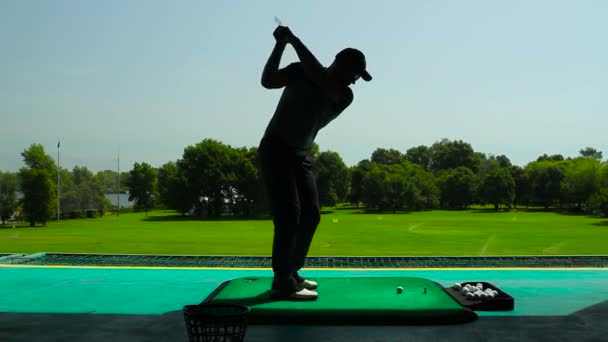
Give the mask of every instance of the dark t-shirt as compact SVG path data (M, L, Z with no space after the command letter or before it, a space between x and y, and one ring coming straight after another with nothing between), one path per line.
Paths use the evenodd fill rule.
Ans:
M339 115L344 109L336 103L318 86L306 77L305 71L299 62L288 65L282 72L286 72L287 82L274 114L265 131L265 137L276 137L298 152L306 152L310 151L318 131Z

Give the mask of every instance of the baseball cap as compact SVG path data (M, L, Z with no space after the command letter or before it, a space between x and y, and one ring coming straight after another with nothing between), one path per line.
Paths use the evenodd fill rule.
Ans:
M354 70L360 74L361 78L367 81L371 81L372 77L366 69L366 60L364 54L359 50L352 48L345 48L336 55L336 60L344 63Z

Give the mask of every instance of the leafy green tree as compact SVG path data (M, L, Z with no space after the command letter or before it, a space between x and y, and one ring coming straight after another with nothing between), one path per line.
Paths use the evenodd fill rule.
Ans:
M38 222L45 226L48 221L56 211L57 203L55 193L55 184L52 180L52 177L46 169L22 168L19 174L23 193L23 211L29 222L32 227Z
M173 162L169 162L158 168L157 181L160 202L168 208L173 209L183 214L187 213L192 209L194 201L188 196L189 194L187 182L182 173L178 168L177 164Z
M480 177L482 177L491 172L499 168L500 164L491 154L488 158L485 153L480 153L476 152L475 154L477 158L479 161L479 168L478 172Z
M95 175L87 168L83 166L75 166L70 173L64 169L61 170L61 210L62 216L72 217L70 218L84 217L87 211L102 212L107 208L111 206L111 202L105 197L106 190L102 176Z
M528 178L523 168L515 165L508 168L515 185L515 191L513 201L513 205L515 209L519 204L523 204L530 203L531 196L530 191L530 187Z
M17 199L18 181L18 177L15 173L7 172L0 172L0 221L4 224L15 212L17 208L18 203Z
M262 208L266 208L263 202L265 199L265 191L263 187L263 182L260 171L257 165L257 148L239 148L231 150L232 160L232 168L235 176L230 184L232 204L232 210L234 214L248 217L254 214L259 214Z
M538 162L543 161L553 161L555 162L564 160L564 158L561 154L557 154L551 155L544 154L540 156L539 156L536 161Z
M183 158L174 163L167 163L160 168L158 177L160 198L166 206L184 213L192 212L198 216L217 216L228 210L234 214L246 216L267 214L269 208L266 191L261 176L260 167L257 156L257 148L233 148L218 141L210 139L206 139L193 146L189 146L184 149Z
M499 155L494 157L494 159L499 163L499 167L502 168L507 168L512 166L512 164L509 158L504 155Z
M564 178L561 183L561 197L562 203L566 204L568 207L580 210L589 205L588 201L593 194L597 193L600 189L600 175L601 165L598 159L585 157L579 157L565 162Z
M404 167L400 164L392 164L387 167L386 178L386 194L384 207L387 209L391 209L394 211L405 208L408 200L412 198L414 190L409 178L408 178Z
M561 183L565 176L564 174L563 165L551 158L547 158L537 162L533 162L527 165L525 171L530 185L531 203L541 205L546 209L555 204L560 199L561 189Z
M134 210L144 210L146 213L154 207L156 198L157 198L156 193L157 182L156 177L157 173L155 169L144 161L143 163L135 163L133 168L130 172L130 175L127 184L129 188L129 201L135 201Z
M28 168L42 170L46 170L51 174L56 171L56 166L55 162L51 156L45 153L43 146L39 144L33 144L28 148L21 154L23 158L24 162Z
M350 177L350 190L349 199L350 203L358 205L363 200L364 196L364 184L363 184L365 176L374 164L370 160L365 159L360 161L356 166L351 167L349 171Z
M231 196L230 184L234 183L236 176L234 172L233 159L231 156L231 147L212 139L206 139L201 142L193 146L189 146L185 148L182 159L177 162L178 169L183 176L187 183L188 194L183 194L188 197L192 202L192 206L196 215L201 216L208 215L217 216L223 213L227 196Z
M503 204L510 208L515 196L515 182L508 169L506 168L498 168L489 172L483 176L480 186L480 195L485 202L494 204L495 211L499 209L501 204Z
M601 161L603 157L602 151L598 151L594 148L590 147L586 147L586 148L579 150L579 152L582 157L595 159L599 161Z
M390 204L388 199L389 185L387 178L386 166L381 164L371 163L370 168L363 174L361 199L368 208L376 208L382 210L390 209Z
M81 211L88 210L103 210L110 205L109 201L105 197L104 187L101 179L98 178L87 168L83 166L75 166L72 171L73 179L79 195L79 205Z
M406 206L412 210L423 210L435 208L439 206L439 189L435 177L432 173L427 171L421 165L405 162L401 164L405 170L407 179L411 182L410 191L407 193Z
M405 155L405 159L410 162L421 166L424 170L429 171L431 164L432 152L429 147L424 145L413 147L407 150Z
M479 174L481 178L487 174L494 171L499 168L508 168L512 166L511 162L506 156L502 155L497 156L493 155L486 156L484 153L480 153L476 152L475 154L479 162Z
M398 164L407 159L405 157L400 151L393 149L378 148L371 154L371 161L374 163L386 165Z
M453 209L464 209L473 203L478 185L478 177L470 168L463 166L461 166L454 169L445 170L439 174L440 201L442 207Z
M607 217L608 215L608 163L604 163L600 170L599 190L589 198L589 204L591 208Z
M589 203L591 207L600 212L605 216L608 215L608 186L601 188L598 192L592 195L589 200Z
M68 170L62 167L60 170L60 210L62 218L77 218L82 216L82 209L80 205L80 199L81 195L79 189L74 183L73 174Z
M368 208L377 208L383 210L399 210L404 208L410 210L421 210L434 208L439 205L439 192L434 175L419 165L406 161L396 164L388 165L373 163L367 160L363 160L355 167L351 168L351 202L363 201Z
M315 161L314 171L315 171L320 204L323 206L334 206L339 202L345 200L348 191L349 181L348 169L338 153L330 151L324 151L319 154Z
M100 181L103 187L103 193L114 193L118 192L123 193L127 191L126 182L128 178L128 172L120 172L120 178L118 172L111 170L104 170L96 173L95 177ZM120 179L120 185L119 182L119 177Z
M460 167L467 167L476 173L479 169L479 158L475 153L471 145L460 140L456 141L451 141L447 139L443 139L431 145L431 169L435 172L442 170L452 169Z
M19 174L19 178L23 195L23 213L30 223L30 226L34 226L38 222L44 225L53 215L57 211L56 184L54 180L56 176L56 167L52 158L46 154L42 145L38 144L33 144L22 153L23 159L26 166L20 169Z
M432 174L426 171L419 165L404 161L399 164L385 165L372 163L370 168L363 175L363 201L368 208L377 208L381 210L420 210L433 208L438 206L439 200L439 191Z

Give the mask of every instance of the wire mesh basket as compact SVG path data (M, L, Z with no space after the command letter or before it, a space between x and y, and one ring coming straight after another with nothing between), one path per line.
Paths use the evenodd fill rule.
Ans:
M240 342L244 340L247 327L247 314L251 309L246 306L235 304L211 304L187 305L183 308L185 322L190 342Z

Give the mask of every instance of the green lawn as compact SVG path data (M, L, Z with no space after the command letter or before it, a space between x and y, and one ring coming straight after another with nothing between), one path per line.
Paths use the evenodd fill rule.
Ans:
M608 254L608 220L599 218L544 212L516 211L512 212L468 211L436 211L395 214L367 214L354 210L337 210L324 214L309 255L371 256L444 255L511 255ZM0 228L0 253L67 252L90 253L221 255L270 255L273 226L271 220L232 220L206 221L173 219L173 212L153 212L147 216L139 213L93 219L66 220L59 223L51 221L47 227Z

